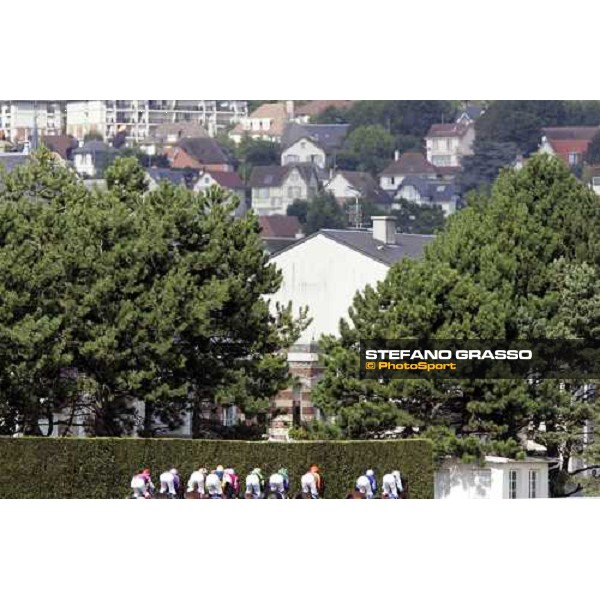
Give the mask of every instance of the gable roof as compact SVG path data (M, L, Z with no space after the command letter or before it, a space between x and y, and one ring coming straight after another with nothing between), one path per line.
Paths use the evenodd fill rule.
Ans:
M392 161L380 174L380 176L390 176L415 174L422 175L436 175L436 168L432 164L428 162L426 158L422 153L416 152L406 152L401 155L397 161Z
M249 181L249 186L253 188L270 187L277 187L282 185L285 179L292 170L296 169L302 177L307 183L310 179L311 174L315 174L315 170L311 165L305 164L294 164L282 166L275 165L261 166L257 166L253 168Z
M179 122L175 123L162 123L157 126L153 137L159 140L166 140L167 137L175 135L179 138L196 138L209 137L207 131L201 124L193 122Z
M463 137L472 125L466 125L462 123L446 123L442 124L432 124L425 138L440 137Z
M9 173L14 169L19 166L24 165L30 159L30 155L21 153L11 152L9 153L0 153L0 163L3 167L0 172L4 172Z
M150 167L152 168L145 169L146 173L157 183L164 180L176 185L182 185L187 186L187 182L183 171L157 167Z
M570 140L591 141L595 134L600 131L600 127L594 127L577 126L573 127L554 127L542 128L542 135L546 137L549 141Z
M208 137L194 137L192 138L184 138L178 141L176 146L185 152L201 164L229 164L230 160L223 148L213 139Z
M46 135L41 137L41 141L47 148L56 153L62 158L66 160L70 158L72 151L78 147L78 142L72 135Z
M261 229L261 237L266 238L290 238L295 239L297 235L301 232L301 224L297 216L277 215L272 215L270 216L263 216L259 217L259 221Z
M308 116L310 117L317 116L329 108L339 108L343 109L351 107L355 102L351 100L314 100L304 103L295 110L296 115L301 116Z
M390 204L390 198L387 193L382 190L370 173L359 171L338 171L334 176L339 175L343 177L354 189L360 192L362 198L368 199L375 203L382 204Z
M294 244L283 250L272 255L275 256L306 242L319 235L323 236L377 261L390 266L404 258L419 258L423 254L425 246L436 237L432 235L427 235L400 233L396 233L396 243L388 245L374 239L372 230L345 230L323 229L307 237L299 240Z
M289 116L286 109L285 103L279 102L275 103L269 103L263 104L258 107L250 114L248 118L237 124L229 135L243 135L246 133L249 135L257 134L278 137L282 135L284 126L287 121ZM270 127L268 129L254 130L246 129L243 122L252 119L271 119Z
M397 190L396 197L401 197L401 191L403 187L411 186L417 189L422 198L435 202L446 202L455 199L458 195L458 191L456 186L453 182L443 181L437 181L417 176L411 175L404 178Z
M245 186L238 174L235 172L229 172L219 171L207 169L205 173L209 175L216 181L218 185L224 188L231 189L244 189ZM202 176L203 174L199 175Z
M288 123L284 129L281 142L284 149L289 147L301 139L306 138L318 145L327 153L335 152L341 148L350 126L346 124L308 124Z

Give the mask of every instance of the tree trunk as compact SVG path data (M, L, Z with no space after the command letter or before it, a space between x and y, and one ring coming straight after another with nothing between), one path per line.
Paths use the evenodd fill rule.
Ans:
M144 421L143 430L140 436L146 438L154 436L153 425L153 413L154 415L153 407L153 403L146 401L144 404Z

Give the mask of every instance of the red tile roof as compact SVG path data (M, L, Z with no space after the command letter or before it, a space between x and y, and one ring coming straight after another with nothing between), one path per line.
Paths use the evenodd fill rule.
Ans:
M245 187L244 184L239 176L236 172L230 172L211 170L207 169L206 171L221 187L229 189L242 189Z
M261 228L261 237L266 238L294 238L301 232L301 224L296 216L276 215L264 216L259 217L259 221Z
M577 154L584 156L593 137L600 131L600 127L554 127L552 128L542 128L542 136L545 137L555 153L568 163L569 161L569 154Z

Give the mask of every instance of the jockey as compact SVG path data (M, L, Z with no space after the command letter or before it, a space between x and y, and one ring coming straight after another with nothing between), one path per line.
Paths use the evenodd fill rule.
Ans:
M269 481L269 493L277 495L280 499L285 499L288 491L289 491L289 478L287 469L283 468L278 471L278 472L271 475Z
M222 483L223 479L224 473L224 468L222 465L218 465L214 471L219 478L219 479Z
M370 479L365 475L360 475L356 481L355 489L363 495L367 499L372 499L373 495Z
M149 498L152 492L155 488L151 479L151 474L150 470L146 468L133 476L131 483L131 487L133 491L133 494L136 499Z
M160 493L164 494L168 492L169 496L175 498L179 493L181 488L181 484L179 474L177 469L173 468L168 471L161 474L160 477Z
M201 468L193 472L190 477L188 481L187 488L187 492L192 492L197 491L201 496L205 496L205 483L206 477L208 474L207 468Z
M372 497L376 494L377 490L377 483L374 471L372 469L368 469L365 474L368 479L369 479L371 486L372 495L370 496Z
M206 492L210 499L223 499L223 492L220 478L216 470L208 474L206 478L205 483Z
M237 498L239 493L239 477L233 468L228 468L224 470L222 482L224 495L228 498Z
M391 499L399 499L400 492L402 494L403 489L400 472L397 470L390 473L384 475L382 482L382 493L384 498Z
M319 487L322 486L322 478L319 472L318 466L312 465L309 471L302 476L301 483L302 493L305 495L309 495L313 499L320 499L320 492Z
M245 492L246 499L260 499L262 496L264 488L264 479L262 472L260 468L255 468L246 478L246 494Z
M320 469L317 464L312 464L310 468L310 472L314 474L317 490L319 497L323 498L324 496L325 485L323 476L320 471Z

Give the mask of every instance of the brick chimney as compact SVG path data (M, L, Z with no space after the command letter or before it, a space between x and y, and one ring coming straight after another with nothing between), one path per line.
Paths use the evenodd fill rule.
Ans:
M384 244L389 245L396 244L396 218L392 216L387 215L383 216L372 216L373 226L373 239Z
M398 161L400 157L400 153L399 150L395 150L394 153L394 161L396 162Z
M295 116L294 101L292 100L287 100L285 103L285 107L287 115L289 120L293 120Z

